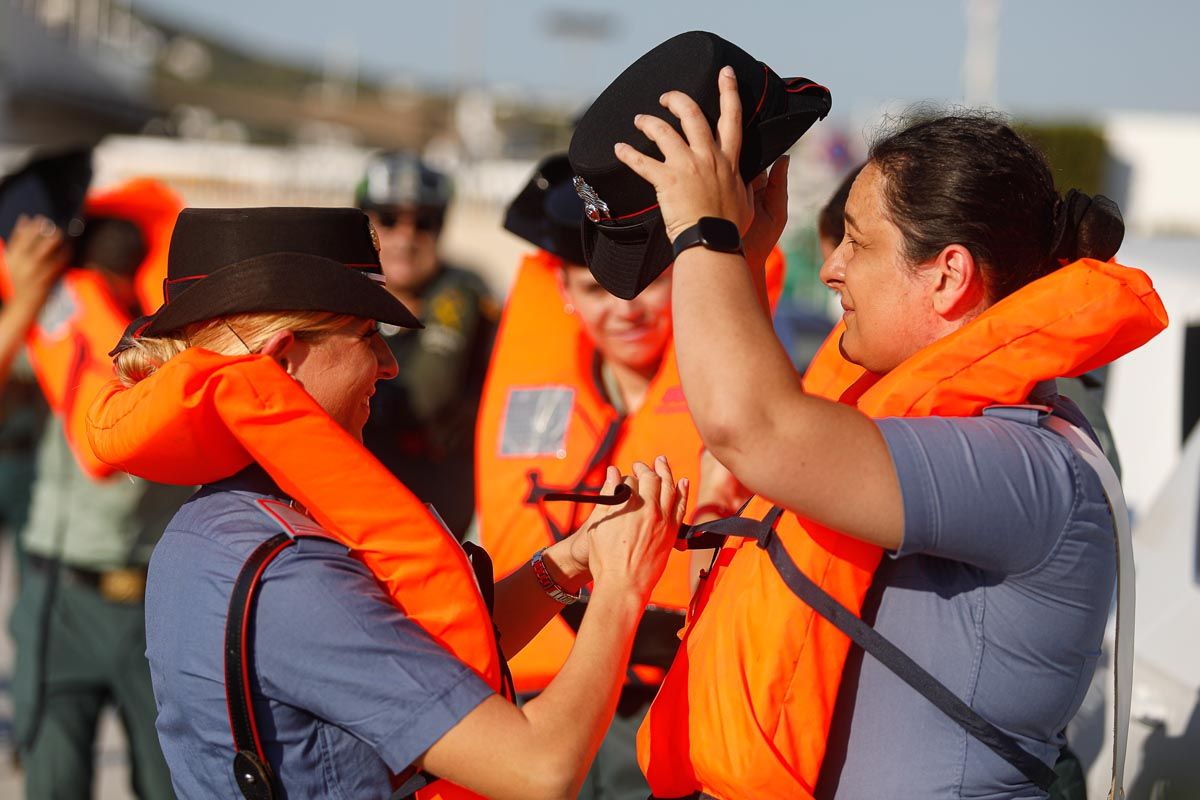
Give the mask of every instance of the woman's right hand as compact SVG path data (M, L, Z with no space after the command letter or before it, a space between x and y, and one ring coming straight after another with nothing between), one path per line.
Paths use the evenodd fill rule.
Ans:
M25 302L39 308L45 301L52 287L67 266L67 261L63 233L48 218L20 215L5 245L4 257L13 289L12 302Z
M609 588L632 592L644 603L665 569L667 558L672 551L687 501L688 479L684 478L676 485L666 458L659 456L652 469L639 461L633 465L633 474L621 480L618 470L610 468L603 491L611 494L621 481L634 490L631 499L621 506L597 506L585 523L583 532L587 539L588 561L596 592Z

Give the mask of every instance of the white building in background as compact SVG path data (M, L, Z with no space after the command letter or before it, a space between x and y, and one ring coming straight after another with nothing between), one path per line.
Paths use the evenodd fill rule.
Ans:
M1200 130L1200 114L1174 114L1151 112L1113 112L1102 117L1103 132L1107 140L1111 157L1109 181L1114 196L1121 201L1129 231L1145 235L1167 234L1200 235Z

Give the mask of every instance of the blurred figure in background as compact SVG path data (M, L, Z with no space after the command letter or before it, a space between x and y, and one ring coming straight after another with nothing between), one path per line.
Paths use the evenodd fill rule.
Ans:
M457 539L465 537L474 513L474 433L479 400L496 330L497 310L483 281L477 274L443 263L438 255L438 241L452 195L451 180L410 153L386 152L373 156L356 191L356 204L367 213L376 230L387 288L422 321L423 330L407 330L384 324L381 331L400 368L397 377L377 383L370 420L364 432L365 444L381 462L423 501L433 505Z
M819 212L817 221L818 237L822 262L829 258L845 236L845 224L844 215L846 203L855 180L866 164L859 164L846 175L833 194Z
M23 351L24 338L46 301L55 282L66 264L56 226L38 226L40 236L26 237L25 244L36 251L29 258L20 253L13 263L28 265L36 272L11 276L16 293L0 307L0 534L17 536L26 523L34 472L34 453L46 418L46 405L37 386L31 366Z
M79 432L91 397L113 375L107 349L133 317L154 309L161 300L160 264L180 202L164 187L151 181L136 181L108 192L89 195L83 216L84 230L71 244L71 268L47 293L41 279L62 263L66 238L61 227L42 217L21 219L9 238L2 287L10 309L22 297L43 296L43 303L27 339L31 363L53 413L38 447L32 504L22 538L25 565L10 628L17 651L13 678L14 736L25 772L28 798L90 798L97 722L103 707L111 702L120 714L128 743L133 789L140 798L171 798L170 778L154 730L156 711L145 654L144 599L146 568L150 553L170 517L190 493L190 488L161 486L115 472L97 460Z

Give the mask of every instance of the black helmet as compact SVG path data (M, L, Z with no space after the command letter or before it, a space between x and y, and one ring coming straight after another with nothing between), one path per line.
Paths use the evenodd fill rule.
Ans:
M453 193L452 181L448 176L432 168L414 154L401 151L388 151L374 154L367 163L364 175L356 187L355 200L358 207L364 210L384 210L406 207L414 208L445 209L450 203Z

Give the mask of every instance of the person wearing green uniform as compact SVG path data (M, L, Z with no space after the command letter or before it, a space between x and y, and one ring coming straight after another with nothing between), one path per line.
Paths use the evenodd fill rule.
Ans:
M46 416L46 406L34 379L30 365L26 359L20 358L12 365L10 377L0 394L0 533L16 536L26 523L34 474L34 453Z
M61 419L49 418L36 454L36 474L28 520L21 535L24 564L20 591L9 623L17 654L13 678L14 736L25 773L27 798L89 798L92 793L95 736L101 710L111 703L121 718L128 743L133 789L139 798L173 798L170 777L154 731L156 710L145 653L144 598L147 565L150 553L170 518L191 493L191 488L156 485L120 473L99 481L84 474L68 444ZM134 225L123 220L97 222L76 249L76 263L102 271L114 287L129 286L146 250ZM17 252L8 251L8 263L15 273Z
M474 509L474 453L475 421L497 325L498 309L481 278L473 272L443 263L438 254L438 241L452 195L451 180L410 153L386 152L372 156L356 191L356 204L367 213L377 233L382 268L388 289L421 320L424 329L410 330L381 325L384 337L400 368L397 377L379 382L363 439L369 450L423 501L432 504L454 535L462 540L472 521Z

